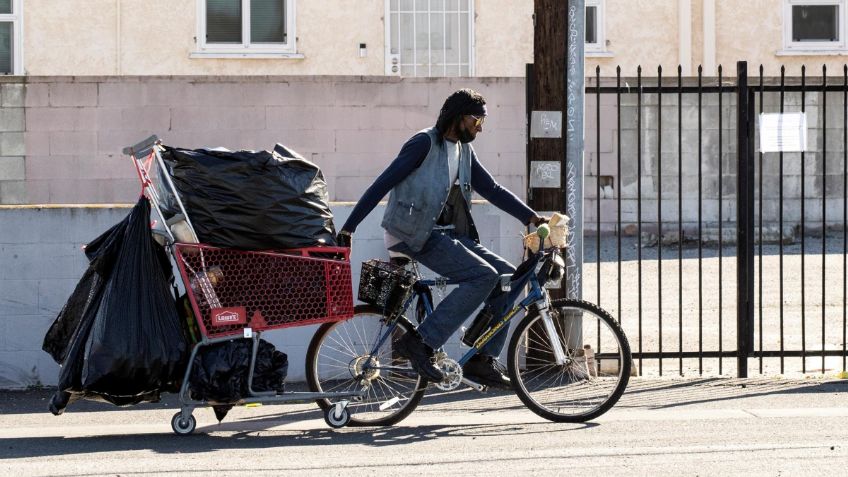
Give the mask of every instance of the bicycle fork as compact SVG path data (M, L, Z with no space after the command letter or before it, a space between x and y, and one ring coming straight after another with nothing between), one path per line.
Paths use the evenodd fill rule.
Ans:
M557 365L565 365L567 358L562 346L562 342L549 311L547 304L545 306L538 309L546 332L548 336L550 345Z

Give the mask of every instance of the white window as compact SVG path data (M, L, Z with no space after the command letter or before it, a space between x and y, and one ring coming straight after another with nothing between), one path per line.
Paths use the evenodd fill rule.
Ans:
M0 74L11 75L9 74L19 75L23 74L22 59L22 0L0 0Z
M197 40L198 50L191 56L236 57L265 57L290 56L296 53L295 37L295 0L198 0L198 33Z
M784 45L787 50L835 50L844 49L846 44L845 39L846 0L822 0L816 1L784 0Z
M386 75L451 77L474 75L473 52L473 0L386 0Z
M586 9L585 28L585 50L587 53L594 52L606 52L606 47L604 21L604 0L585 0Z

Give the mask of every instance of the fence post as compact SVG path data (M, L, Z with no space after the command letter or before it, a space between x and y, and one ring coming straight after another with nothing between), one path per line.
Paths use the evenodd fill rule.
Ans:
M739 61L737 65L737 237L737 377L742 378L748 377L748 357L753 354L754 332L753 324L754 308L754 170L753 138L754 116L752 96L748 86L747 62Z

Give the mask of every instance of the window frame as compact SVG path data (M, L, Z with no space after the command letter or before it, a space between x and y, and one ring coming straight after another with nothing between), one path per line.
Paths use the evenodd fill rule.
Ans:
M191 54L191 58L200 57L229 58L271 58L286 57L303 58L297 54L296 45L296 0L285 0L286 16L286 42L278 44L257 43L253 44L249 42L250 34L250 0L242 0L242 44L206 43L206 0L197 0L197 33L196 40L197 50Z
M12 72L9 74L0 74L5 76L14 75L23 75L23 9L23 0L12 0L11 4L12 10L12 14L0 14L0 22L8 22L12 23Z
M397 62L398 71L393 73L392 68L393 66L391 48L392 33L391 26L391 0L384 0L384 33L385 43L384 52L385 74L389 76L402 76L402 62ZM468 0L468 77L476 77L476 60L475 5L475 0ZM420 77L424 78L432 76L426 75L415 75L410 77ZM463 76L448 76L451 78Z
M846 11L848 1L844 0L784 0L783 5L783 42L785 51L842 51L846 49L846 18L848 18ZM839 41L835 42L799 42L793 41L793 37L792 8L796 6L837 6L838 10L839 30L838 28Z
M605 0L585 0L585 8L592 7L596 7L596 17L597 23L596 27L597 43L591 43L585 42L585 53L606 53L605 16ZM584 16L584 25L586 25L585 20Z

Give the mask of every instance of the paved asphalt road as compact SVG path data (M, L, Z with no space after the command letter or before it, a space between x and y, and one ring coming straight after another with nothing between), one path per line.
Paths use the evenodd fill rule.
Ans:
M526 410L514 396L504 393L483 395L466 391L428 396L414 414L394 428L330 430L312 405L270 406L234 409L222 424L217 424L210 409L197 409L198 432L186 438L172 435L169 422L177 407L172 395L159 404L120 409L96 403L74 402L65 414L56 418L45 411L49 391L8 392L0 394L0 476L177 475L445 475L563 475L572 471L584 476L731 475L848 475L848 382L818 379L634 379L618 406L594 422L581 425L548 423Z

